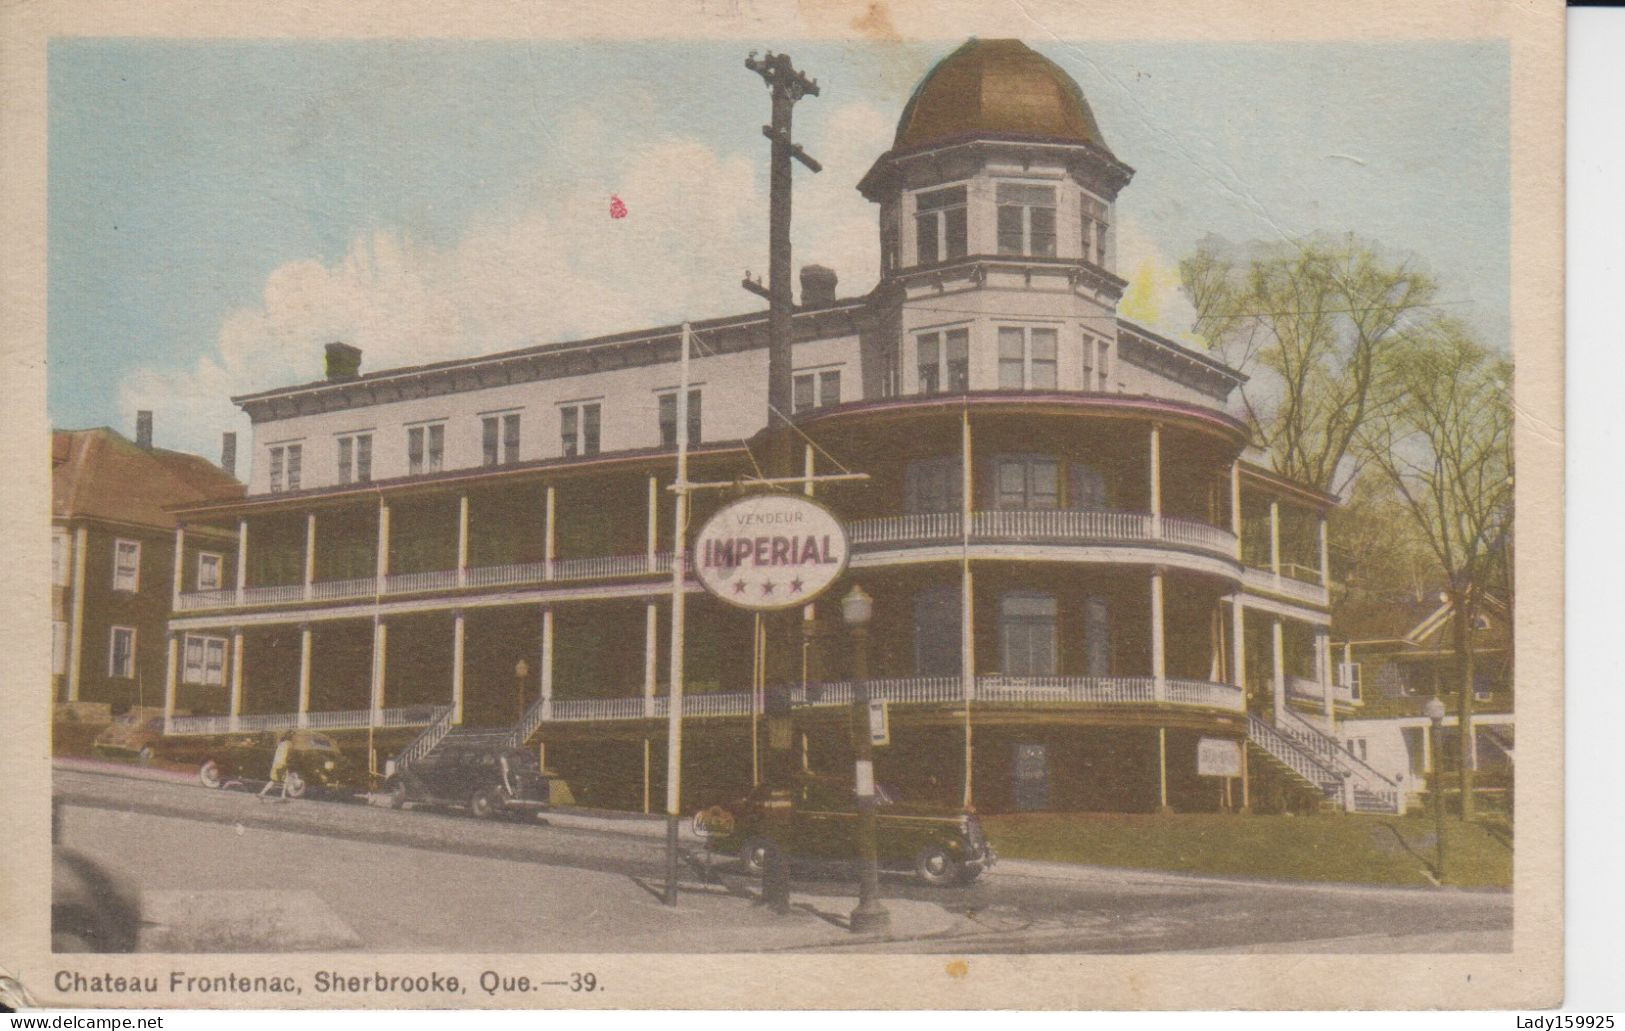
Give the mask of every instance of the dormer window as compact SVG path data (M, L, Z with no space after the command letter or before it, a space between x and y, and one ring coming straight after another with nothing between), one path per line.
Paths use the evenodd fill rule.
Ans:
M997 185L997 241L999 254L1046 257L1054 257L1056 253L1056 190L1051 186L1004 182Z
M966 190L963 185L923 193L916 195L916 227L917 263L923 265L932 264L965 256L967 252Z
M1082 255L1085 261L1102 268L1109 268L1111 259L1110 238L1110 209L1106 202L1085 192L1081 197L1082 231Z

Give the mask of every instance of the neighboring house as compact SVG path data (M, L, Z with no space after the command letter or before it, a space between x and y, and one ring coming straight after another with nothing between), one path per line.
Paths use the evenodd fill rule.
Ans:
M1358 688L1356 701L1346 712L1336 731L1350 752L1402 782L1410 793L1422 790L1429 774L1441 766L1435 755L1423 706L1434 696L1445 702L1446 715L1441 728L1442 768L1448 773L1458 768L1460 744L1455 652L1452 636L1453 607L1441 592L1423 598L1386 606L1387 618L1381 621L1371 612L1353 613L1347 623L1340 617L1340 630L1371 633L1337 648ZM1493 774L1510 774L1514 745L1512 629L1507 605L1492 597L1483 604L1472 631L1474 731L1467 758L1476 769ZM1384 623L1390 627L1410 627L1397 637L1377 637Z
M198 456L152 447L150 413L142 412L135 442L108 428L54 431L52 441L53 511L52 544L52 694L54 701L108 704L115 715L134 705L160 705L166 680L166 624L176 590L208 589L230 582L235 555L232 534L221 530L195 534L184 554L180 579L175 578L175 521L171 506L242 497L243 486L227 473ZM205 638L187 642L183 681L217 691L223 654Z
M843 678L848 646L835 600L858 580L875 599L872 694L891 703L892 742L876 759L883 779L992 808L1215 809L1226 795L1218 778L1198 774L1197 754L1246 756L1256 799L1261 777L1352 808L1393 807L1392 787L1346 767L1338 742L1292 712L1287 697L1309 683L1332 711L1324 516L1336 499L1271 473L1228 407L1243 376L1214 358L1119 317L1115 201L1134 173L1110 151L1076 82L1017 40L972 40L937 64L904 108L893 145L858 187L876 206L882 280L867 296L838 298L834 271L807 266L793 323L793 401L798 457L818 473L860 468L868 482L819 485L816 496L844 519L856 554L846 580L810 610L764 620L766 680L796 687L802 761L833 769L847 747L843 686L800 694L801 683ZM510 727L598 803L646 807L664 768L680 327L664 326L362 375L356 347L327 344L327 378L235 398L254 423L248 497L188 506L181 514L187 534L236 534L242 560L224 590L183 591L171 631L228 640L225 709L170 720L178 735L303 723L398 746L423 730L407 758L432 746L453 724ZM752 782L753 621L690 584L686 639L685 806ZM756 312L696 322L688 412L692 478L715 481L752 475L766 422L768 317ZM714 490L695 495L693 528L726 499Z

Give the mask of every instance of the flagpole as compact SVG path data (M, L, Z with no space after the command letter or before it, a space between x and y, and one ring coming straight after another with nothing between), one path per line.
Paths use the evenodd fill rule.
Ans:
M670 674L668 708L666 885L663 900L666 905L676 906L678 891L678 845L681 796L682 720L684 678L685 591L686 541L689 497L688 466L688 429L690 326L686 321L682 324L679 386L676 402L676 434L677 446L672 567Z

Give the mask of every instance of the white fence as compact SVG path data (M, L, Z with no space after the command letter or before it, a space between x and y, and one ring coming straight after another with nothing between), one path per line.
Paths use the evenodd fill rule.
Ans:
M276 731L301 727L328 730L427 726L435 721L442 709L431 706L410 706L377 710L366 709L299 713L284 713L196 716L173 716L167 723L165 733L172 735L203 735Z

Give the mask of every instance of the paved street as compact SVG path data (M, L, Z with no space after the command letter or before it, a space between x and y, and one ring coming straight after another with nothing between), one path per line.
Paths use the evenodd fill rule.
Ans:
M242 791L210 791L180 777L85 763L59 763L53 781L61 809L61 845L89 857L140 890L145 924L142 949L180 951L318 950L509 952L824 950L866 949L905 952L1070 952L1125 953L1165 951L1491 952L1510 948L1513 907L1508 893L1293 885L1006 861L972 887L933 890L898 876L884 876L882 889L895 917L891 939L855 938L841 924L854 902L851 880L842 870L797 870L795 915L780 918L753 904L756 884L724 860L708 886L693 866L679 907L665 908L656 897L663 877L663 825L658 821L558 814L547 824L483 823L458 814L387 809L345 802L268 802Z

